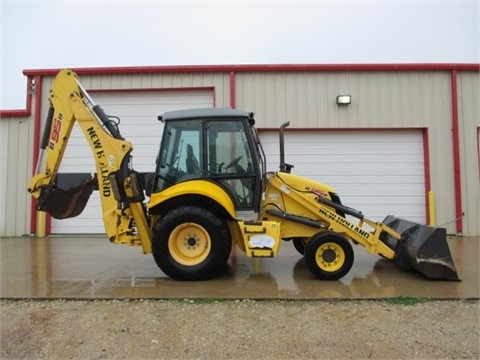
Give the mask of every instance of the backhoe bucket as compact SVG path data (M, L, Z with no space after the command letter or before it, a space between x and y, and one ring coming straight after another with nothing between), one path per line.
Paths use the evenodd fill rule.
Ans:
M435 279L452 280L459 280L448 245L446 238L446 230L443 228L437 228L424 225L390 215L382 222L400 234L402 240L398 242L394 259L395 263L403 268L416 270L429 278Z
M68 190L63 190L54 185L45 185L41 187L40 194L37 204L37 210L44 211L46 212L56 219L64 219L78 216L84 209L96 185L96 180L92 178L75 187Z

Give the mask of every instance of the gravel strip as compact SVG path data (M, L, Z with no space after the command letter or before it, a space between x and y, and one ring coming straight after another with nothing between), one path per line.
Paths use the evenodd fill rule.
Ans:
M479 320L480 308L478 300L441 301L418 302L412 305L397 304L387 301L353 301L313 300L309 301L199 300L70 301L2 300L0 304L1 316L1 359L334 359L444 359L449 358L480 359Z

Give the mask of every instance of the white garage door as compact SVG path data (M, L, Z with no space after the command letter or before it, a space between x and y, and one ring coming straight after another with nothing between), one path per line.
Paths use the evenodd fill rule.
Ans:
M337 191L343 204L363 212L366 217L378 221L383 220L386 215L392 214L425 224L425 188L422 131L314 131L286 131L285 136L285 162L294 165L292 173L307 177L331 186ZM267 169L276 172L279 168L279 142L278 133L268 131L259 133L267 158Z
M134 144L133 157L133 168L139 172L153 172L155 165L155 160L161 137L163 126L156 117L166 111L182 109L213 107L213 95L211 91L170 91L168 92L132 92L110 93L95 93L91 94L95 102L103 108L107 114L117 116L121 119L120 128L122 136ZM97 191L94 191L83 213L77 217L63 220L52 219L51 226L51 233L55 234L72 233L104 233L104 229L101 206ZM96 173L95 164L89 147L79 127L75 125L74 129L58 173Z

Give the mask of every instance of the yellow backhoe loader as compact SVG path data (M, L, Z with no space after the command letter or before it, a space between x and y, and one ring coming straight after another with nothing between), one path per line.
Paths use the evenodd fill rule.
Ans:
M76 216L82 212L93 190L99 190L106 234L110 242L141 246L144 253L151 253L160 269L170 277L180 280L202 280L214 277L225 269L233 246L237 245L248 257L275 257L282 241L292 241L296 249L304 256L309 269L320 280L336 280L350 272L354 259L352 244L363 246L369 252L394 261L403 268L415 269L429 278L459 280L447 243L445 229L426 226L391 216L380 222L369 220L359 211L343 205L337 192L329 186L292 174L290 165L284 162L284 130L288 123L280 126L280 168L278 172L267 172L264 152L254 125L254 113L231 109L204 109L171 111L158 117L164 124L163 135L156 161L156 169L148 177L141 176L131 168L132 144L121 136L117 118L109 116L91 98L71 70L62 70L55 78L50 94L50 108L43 137L37 174L31 179L28 190L37 200L37 208L59 219ZM91 149L97 172L88 180L70 189L60 189L54 182L75 121L79 125Z

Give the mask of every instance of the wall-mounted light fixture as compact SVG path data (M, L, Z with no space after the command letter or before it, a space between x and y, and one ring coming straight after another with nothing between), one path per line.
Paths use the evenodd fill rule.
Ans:
M349 105L351 102L351 96L349 95L339 95L338 97L337 95L336 101L337 105Z

